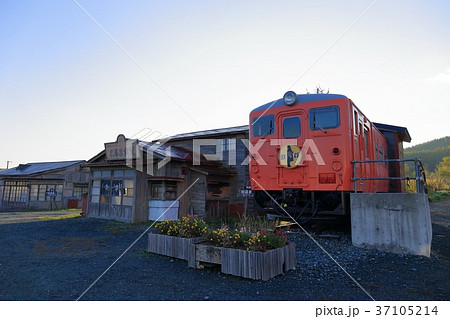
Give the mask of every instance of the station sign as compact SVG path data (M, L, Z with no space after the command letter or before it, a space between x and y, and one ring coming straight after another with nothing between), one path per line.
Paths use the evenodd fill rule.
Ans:
M134 144L128 145L128 150L127 147L127 140L130 141L122 134L120 134L117 138L116 142L109 143L105 143L105 150L106 160L122 160L127 159L127 154L131 152L131 157L128 158L135 159L136 157L136 148Z

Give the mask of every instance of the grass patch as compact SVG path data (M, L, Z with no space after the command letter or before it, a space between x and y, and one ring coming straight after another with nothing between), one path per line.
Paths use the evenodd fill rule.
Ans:
M78 213L74 213L74 214L61 215L55 216L42 216L36 218L39 220L57 220L68 219L79 218L82 216Z
M439 202L443 201L450 200L450 191L448 190L441 190L439 191L429 191L428 197L431 202Z
M139 222L135 223L130 223L115 221L111 221L112 223L107 225L103 225L101 228L102 230L106 230L114 232L123 232L129 230L135 230L141 228L147 228L151 226L154 222L152 221ZM151 228L155 227L156 223L155 225Z

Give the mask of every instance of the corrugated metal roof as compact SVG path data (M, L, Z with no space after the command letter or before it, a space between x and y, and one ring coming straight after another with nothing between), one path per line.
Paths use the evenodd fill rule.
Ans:
M295 103L302 103L313 102L317 101L334 99L343 98L347 98L346 96L338 94L298 94L297 97L297 102ZM270 102L254 109L253 108L252 112L265 110L271 108L285 106L287 106L282 98L275 101Z
M6 170L0 172L0 177L7 176L23 176L32 175L40 173L44 173L50 171L62 169L78 164L85 162L82 160L78 160L76 161L50 162L29 163L25 164L21 164L17 167Z
M141 146L146 153L152 152L156 156L162 158L170 157L170 158L183 160L187 158L187 157L191 154L183 149L182 149L175 146L171 146L162 144L151 143L149 142L139 141L139 146Z
M219 135L231 134L235 134L248 131L249 127L248 125L244 125L240 126L232 127L216 129L200 131L187 133L184 133L172 136L164 140L172 141L176 140L189 139L197 137L201 137Z

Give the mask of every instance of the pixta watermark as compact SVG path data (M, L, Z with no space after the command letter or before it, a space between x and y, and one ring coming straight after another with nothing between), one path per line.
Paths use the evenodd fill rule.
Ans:
M306 139L299 146L297 139L260 139L253 144L249 139L224 138L220 139L194 139L181 143L171 143L171 138L159 132L148 129L144 129L133 136L138 138L126 139L126 165L149 175L154 175L156 171L161 169L175 159L192 159L192 166L200 166L206 162L221 162L229 166L248 166L252 157L257 165L264 166L269 165L268 155L273 156L275 151L280 164L287 168L293 168L306 162L314 162L321 166L325 165L323 158L313 139ZM148 140L150 136L152 142L143 142L143 138ZM245 157L242 161L243 153Z

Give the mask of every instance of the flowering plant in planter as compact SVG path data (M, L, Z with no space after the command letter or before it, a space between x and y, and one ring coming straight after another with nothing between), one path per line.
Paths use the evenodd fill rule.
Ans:
M181 237L190 238L200 237L204 235L208 228L208 226L203 220L196 218L183 217L182 219L178 220L167 220L163 221L155 226L160 234L165 234L165 235Z
M273 232L262 229L253 232L244 228L237 230L238 229L232 230L225 226L217 230L209 229L203 236L207 242L215 246L228 247L253 251L264 251L281 247L287 245L287 239L284 233L280 231Z
M246 245L247 250L264 251L281 247L287 244L287 239L284 233L280 231L268 232L263 229L251 235L249 239L247 240Z
M267 229L263 228L256 229L254 225L246 227L246 226L234 230L225 225L218 229L210 227L201 219L189 217L184 217L179 220L165 220L155 226L160 234L171 236L188 238L203 237L208 244L219 247L224 247L241 249L251 251L265 251L281 247L287 245L287 239L284 233L278 230Z

